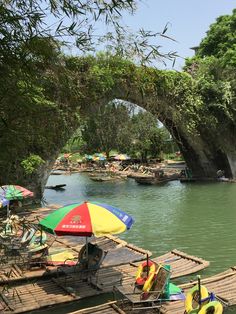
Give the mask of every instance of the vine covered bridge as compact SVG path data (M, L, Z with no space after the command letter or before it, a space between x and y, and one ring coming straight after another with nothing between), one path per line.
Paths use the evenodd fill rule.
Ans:
M12 108L1 102L2 119L0 123L0 185L17 183L31 188L41 196L55 160L63 147L78 127L78 113L82 116L92 112L92 108L115 99L119 99L131 102L145 109L155 115L164 125L168 129L183 155L188 167L192 170L193 176L204 178L211 178L216 176L217 169L224 170L227 177L236 178L235 122L224 115L223 111L219 113L213 108L207 105L199 92L199 84L188 73L182 72L158 70L153 68L137 66L130 62L113 57L107 58L103 57L97 58L87 57L89 58L67 58L63 65L58 65L53 74L46 70L40 83L48 101L43 106L37 105L25 107L24 103L17 98L12 98ZM44 162L30 176L25 174L21 162L32 154L39 155ZM59 70L63 66L63 70Z

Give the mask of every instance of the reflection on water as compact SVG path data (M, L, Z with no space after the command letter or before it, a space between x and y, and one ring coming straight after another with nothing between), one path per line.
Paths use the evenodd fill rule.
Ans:
M74 174L70 176L51 176L47 185L67 184L65 192L59 192L52 190L45 190L44 197L48 203L66 204L88 200L107 203L119 207L135 217L135 223L130 231L120 236L126 240L136 245L152 251L154 256L162 254L174 248L184 251L189 254L201 257L211 262L210 267L204 271L204 275L214 274L236 265L236 251L234 247L234 241L236 234L236 212L235 208L236 200L236 184L224 183L202 183L182 184L176 181L171 182L161 186L145 186L139 185L132 179L119 182L95 182L89 179L86 174Z

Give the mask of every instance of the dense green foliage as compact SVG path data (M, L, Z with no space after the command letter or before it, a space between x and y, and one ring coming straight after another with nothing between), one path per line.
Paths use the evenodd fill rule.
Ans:
M169 138L168 132L163 128L158 127L157 123L157 119L151 113L147 112L139 112L138 114L133 116L132 120L133 130L133 146L131 147L132 151L140 157L142 161L147 161L148 157L152 157L154 158L159 157L164 149L165 145L165 141Z
M40 156L31 154L29 157L21 162L21 165L24 169L25 173L30 175L31 174L37 170L40 165L44 163L44 162Z
M111 150L119 148L119 145L126 145L121 142L125 142L130 139L125 136L121 136L124 130L128 128L129 120L128 110L125 106L113 104L108 104L104 105L95 107L93 111L86 120L82 129L82 136L85 143L83 148L84 152L90 153L99 152L105 152L108 158Z
M222 16L217 19L215 23L211 25L206 37L200 44L195 57L187 61L185 69L192 75L195 81L197 92L201 97L204 105L199 113L202 117L200 126L206 124L205 132L208 133L210 131L218 134L216 143L222 150L229 148L227 145L231 146L231 143L227 143L224 139L235 132L235 126L236 118L235 111L236 87L236 8L231 15Z
M224 59L229 62L224 64L228 66L231 65L235 65L236 58L235 53L236 55L236 8L231 15L220 16L215 23L211 25L206 37L201 42L197 51L197 56L201 58L208 56L214 56L217 58Z
M166 129L158 127L157 120L150 112L140 112L131 116L130 109L120 102L115 102L104 105L95 107L93 111L80 126L81 133L78 138L75 134L74 141L77 141L77 149L82 153L92 154L96 152L105 152L108 158L112 150L127 153L133 157L138 157L147 162L147 157L159 157L162 150L167 147L166 141L170 136Z
M235 59L235 10L231 16L221 17L210 29L206 37L200 45L198 54L186 63L185 72L161 71L151 67L137 66L130 60L122 58L117 54L113 55L106 53L94 56L76 57L66 56L62 53L60 44L48 33L42 29L43 21L33 7L40 3L29 0L10 1L10 7L1 2L0 9L0 167L1 174L0 183L26 183L30 181L47 179L43 172L49 169L61 149L79 126L86 121L84 129L90 129L90 139L85 139L90 150L104 150L109 154L114 142L121 151L132 142L137 144L136 150L140 151L143 158L150 154L155 154L163 148L158 146L163 136L155 130L155 118L163 122L177 142L186 158L192 158L196 165L202 153L204 162L208 161L214 163L214 155L219 153L220 159L230 153L234 155L236 122L235 109L236 82ZM121 107L107 106L108 103L116 98L132 102L144 108L155 116L156 118L149 117L149 129L143 122L147 117L140 115L133 119L140 119L130 137L130 128L124 124L128 113ZM55 6L54 13L59 15L60 7ZM56 2L51 0L50 5L57 3L61 5L62 1ZM68 15L74 15L73 10L68 9ZM104 14L112 8L107 7ZM125 9L125 1L121 2ZM30 10L25 10L29 4ZM72 0L66 2L73 4Z

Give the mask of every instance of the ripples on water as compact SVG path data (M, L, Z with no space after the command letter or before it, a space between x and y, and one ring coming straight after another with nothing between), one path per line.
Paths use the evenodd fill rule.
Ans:
M236 251L234 247L236 232L236 212L235 208L236 198L236 184L224 183L196 183L182 184L176 180L160 186L147 186L139 185L132 179L120 182L94 182L85 174L74 174L70 176L51 176L47 185L62 184L67 184L66 191L60 192L46 189L44 197L48 203L55 203L63 205L75 202L81 202L87 200L107 203L120 208L132 215L135 219L135 223L131 230L119 236L136 245L152 251L154 256L160 255L174 248L184 251L189 254L201 257L211 262L210 267L204 271L204 275L214 274L236 265Z

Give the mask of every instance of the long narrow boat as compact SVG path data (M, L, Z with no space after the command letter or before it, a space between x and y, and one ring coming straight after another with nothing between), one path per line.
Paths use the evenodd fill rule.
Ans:
M60 185L46 186L45 189L52 189L57 190L64 189L66 186L66 184L58 184Z
M167 183L174 180L178 180L179 179L179 175L178 174L174 174L169 176L165 176L162 178L156 178L153 176L139 176L135 177L135 181L140 184L147 185L159 185Z

